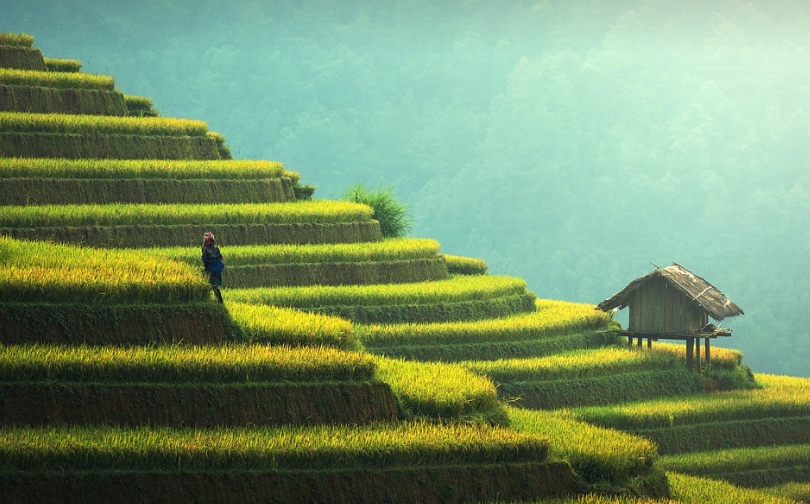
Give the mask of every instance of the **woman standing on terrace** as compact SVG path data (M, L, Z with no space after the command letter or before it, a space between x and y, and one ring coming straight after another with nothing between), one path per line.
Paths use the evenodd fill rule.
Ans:
M212 286L216 297L219 303L223 303L223 299L221 294L220 287L222 284L222 279L221 275L224 268L223 257L216 243L214 236L212 232L207 232L204 236L204 240L201 257L205 271L209 277L209 282Z

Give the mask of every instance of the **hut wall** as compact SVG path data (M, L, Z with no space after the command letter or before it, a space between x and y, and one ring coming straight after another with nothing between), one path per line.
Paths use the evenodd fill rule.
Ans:
M641 285L633 292L629 305L629 320L628 329L632 331L650 333L688 334L708 323L708 314L680 291L672 286L664 278L655 278Z

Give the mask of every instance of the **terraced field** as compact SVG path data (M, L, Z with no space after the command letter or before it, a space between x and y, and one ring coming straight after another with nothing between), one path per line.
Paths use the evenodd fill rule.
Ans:
M651 349L631 348L609 331L619 325L592 305L537 299L522 279L488 274L484 261L443 253L434 239L384 237L371 207L347 202L311 199L300 175L273 161L231 160L224 138L201 121L158 117L149 98L122 94L111 77L82 74L77 60L45 59L28 35L0 34L0 181L0 262L5 270L0 287L0 502L145 501L249 502L641 502L792 502L808 498L808 380L750 374L737 351L714 348L712 365L699 376L686 371L682 348L658 343ZM225 257L224 304L216 303L200 270L199 246L204 232L214 231Z

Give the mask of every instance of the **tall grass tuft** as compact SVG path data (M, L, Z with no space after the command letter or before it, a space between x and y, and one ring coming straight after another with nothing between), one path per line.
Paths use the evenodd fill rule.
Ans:
M380 224L383 237L397 237L406 236L412 229L412 218L408 215L408 206L399 202L393 197L393 187L384 188L380 187L375 191L369 188L362 183L357 183L347 188L341 199L353 202L366 204L374 209L373 219L377 220Z

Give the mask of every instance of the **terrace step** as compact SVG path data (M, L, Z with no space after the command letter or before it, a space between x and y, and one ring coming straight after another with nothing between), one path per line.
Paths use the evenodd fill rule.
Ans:
M0 132L0 157L49 158L62 158L75 159L88 158L133 159L200 160L218 160L220 157L215 140L209 137L171 137L167 136L75 134Z
M202 236L207 232L214 232L219 243L227 245L306 244L327 244L373 242L382 240L379 223L375 221L357 222L268 224L193 224L171 225L136 225L20 228L0 228L0 234L20 239L49 241L105 248L131 248L185 246L198 250Z
M0 500L11 502L60 502L91 501L142 502L146 500L198 502L243 502L248 501L306 503L446 502L507 500L530 500L567 495L578 489L569 463L546 460L549 444L541 436L482 426L437 426L418 421L389 425L263 429L247 428L200 430L81 428L7 429L0 440ZM41 440L31 446L26 441L35 438ZM69 446L67 458L59 448Z
M395 399L388 384L344 381L339 382L287 383L197 384L171 383L90 384L78 383L0 383L0 426L93 425L197 427L264 425L268 426L297 425L346 424L362 425L373 422L396 421L401 416Z
M0 111L11 112L71 114L124 116L128 113L123 94L117 91L93 89L55 88L36 86L0 85Z
M0 205L77 205L118 203L141 204L187 204L204 202L213 203L274 203L295 201L292 180L286 177L251 180L140 179L78 179L4 178L2 182L5 189L0 197Z
M511 359L537 357L569 350L599 347L615 342L611 334L598 334L593 331L607 327L608 317L593 309L592 305L546 300L535 300L535 310L507 317L471 322L444 323L411 325L407 324L361 325L357 327L357 333L367 351L381 355L413 360L455 362L469 360L484 360Z
M429 259L353 262L315 263L281 264L265 264L245 266L228 266L226 277L228 287L238 288L325 285L335 286L340 285L363 285L404 283L442 280L448 277L447 267L443 259L439 257Z
M46 69L44 58L41 50L29 47L5 45L0 45L0 68L7 68L25 70L45 71Z
M375 378L376 362L366 354L322 347L314 348L241 344L229 344L218 347L159 345L149 348L131 347L45 346L3 346L0 353L0 426L96 425L194 427L265 425L363 424L398 420L401 415L390 387Z
M160 343L221 344L233 339L234 332L228 312L215 303L203 302L188 304L144 305L104 305L37 303L0 303L0 343L6 345L21 344L116 345L146 345Z

